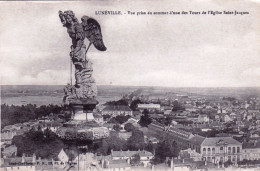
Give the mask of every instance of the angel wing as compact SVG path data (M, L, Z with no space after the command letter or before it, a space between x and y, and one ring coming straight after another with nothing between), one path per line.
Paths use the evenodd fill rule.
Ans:
M94 44L95 48L101 51L106 51L107 48L105 46L102 37L101 28L99 24L95 19L87 17L88 16L84 16L80 19L82 20L83 31L84 29L85 36L90 42Z

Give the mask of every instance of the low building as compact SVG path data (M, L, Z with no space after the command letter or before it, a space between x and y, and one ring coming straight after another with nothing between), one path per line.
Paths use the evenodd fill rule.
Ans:
M140 151L115 151L111 150L111 156L112 160L129 160L133 159L135 155L139 155L140 157L140 162L146 166L150 164L151 159L155 158L154 157L154 155L150 152L144 150L142 151L138 150Z
M99 114L94 114L94 120L98 123L102 125L104 123L103 116Z
M24 154L23 153L22 157L12 157L4 159L4 164L7 165L17 166L22 165L35 165L36 163L36 157L35 153L33 156L28 156Z
M122 139L127 140L132 136L132 132L125 132L127 131L121 132L122 131L118 132L118 137Z
M189 147L199 153L203 155L202 156L203 160L209 161L215 163L221 163L225 162L229 160L234 163L236 163L241 160L242 147L242 143L239 142L231 137L217 137L207 138L199 136L196 136L192 138L191 137Z
M157 144L159 143L159 140L157 138L153 137L149 137L145 136L145 141L146 143Z
M209 122L209 116L207 115L202 115L202 114L198 116L198 118L197 122L202 123Z
M199 153L194 150L196 149L191 150L193 149L189 148L185 150L181 150L179 154L179 155L181 159L193 159L195 161L201 161L202 159L202 154Z
M114 117L120 115L126 115L124 116L128 115L132 116L133 115L133 111L127 106L121 105L109 105L105 107L102 111L102 115L110 115Z
M75 162L75 168L78 168L76 169L84 171L87 170L100 170L100 165L99 167L98 161L93 153L88 153L84 154L81 154L76 157L73 161L74 164Z
M17 170L22 171L31 171L36 170L36 167L31 165L19 165L9 166L10 165L1 167L1 171L19 171Z
M260 141L256 140L251 140L253 141L245 142L244 141L242 148L243 146L242 153L242 159L251 160L259 160L260 158Z
M69 161L69 157L68 156L62 148L59 154L58 153L58 158L61 162L66 163Z
M160 104L155 104L152 103L148 104L138 104L137 110L138 108L141 112L142 111L145 109L146 109L151 112L158 110L159 112L160 108Z
M122 129L124 129L125 125L129 123L130 123L135 127L140 127L139 123L138 125L139 120L134 118L129 118L127 121L122 124L121 125Z

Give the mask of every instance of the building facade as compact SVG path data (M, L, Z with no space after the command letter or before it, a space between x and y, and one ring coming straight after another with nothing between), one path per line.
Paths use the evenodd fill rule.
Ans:
M242 143L239 142L231 137L217 137L205 138L200 136L196 136L190 140L190 144L189 145L191 149L195 149L195 151L201 154L202 154L202 160L203 160L215 163L223 163L229 160L233 163L236 163L242 159Z
M132 116L133 115L133 111L127 106L119 105L108 105L110 106L106 106L102 111L102 115L110 115L114 117L120 115L126 115L124 116L128 115Z

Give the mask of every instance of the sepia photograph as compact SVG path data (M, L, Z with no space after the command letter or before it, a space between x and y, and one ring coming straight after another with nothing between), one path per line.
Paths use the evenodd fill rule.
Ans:
M152 0L96 0L74 1L39 1L0 1L0 48L1 154L0 171L164 171L260 171L260 1L256 0L164 0L160 1Z

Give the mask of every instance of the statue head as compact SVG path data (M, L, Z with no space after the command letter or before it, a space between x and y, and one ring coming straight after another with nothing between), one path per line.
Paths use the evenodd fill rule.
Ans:
M63 25L63 26L67 27L65 26L71 25L76 22L78 22L77 18L75 16L74 12L70 10L69 10L62 12L63 11L59 11L59 16L61 21Z

